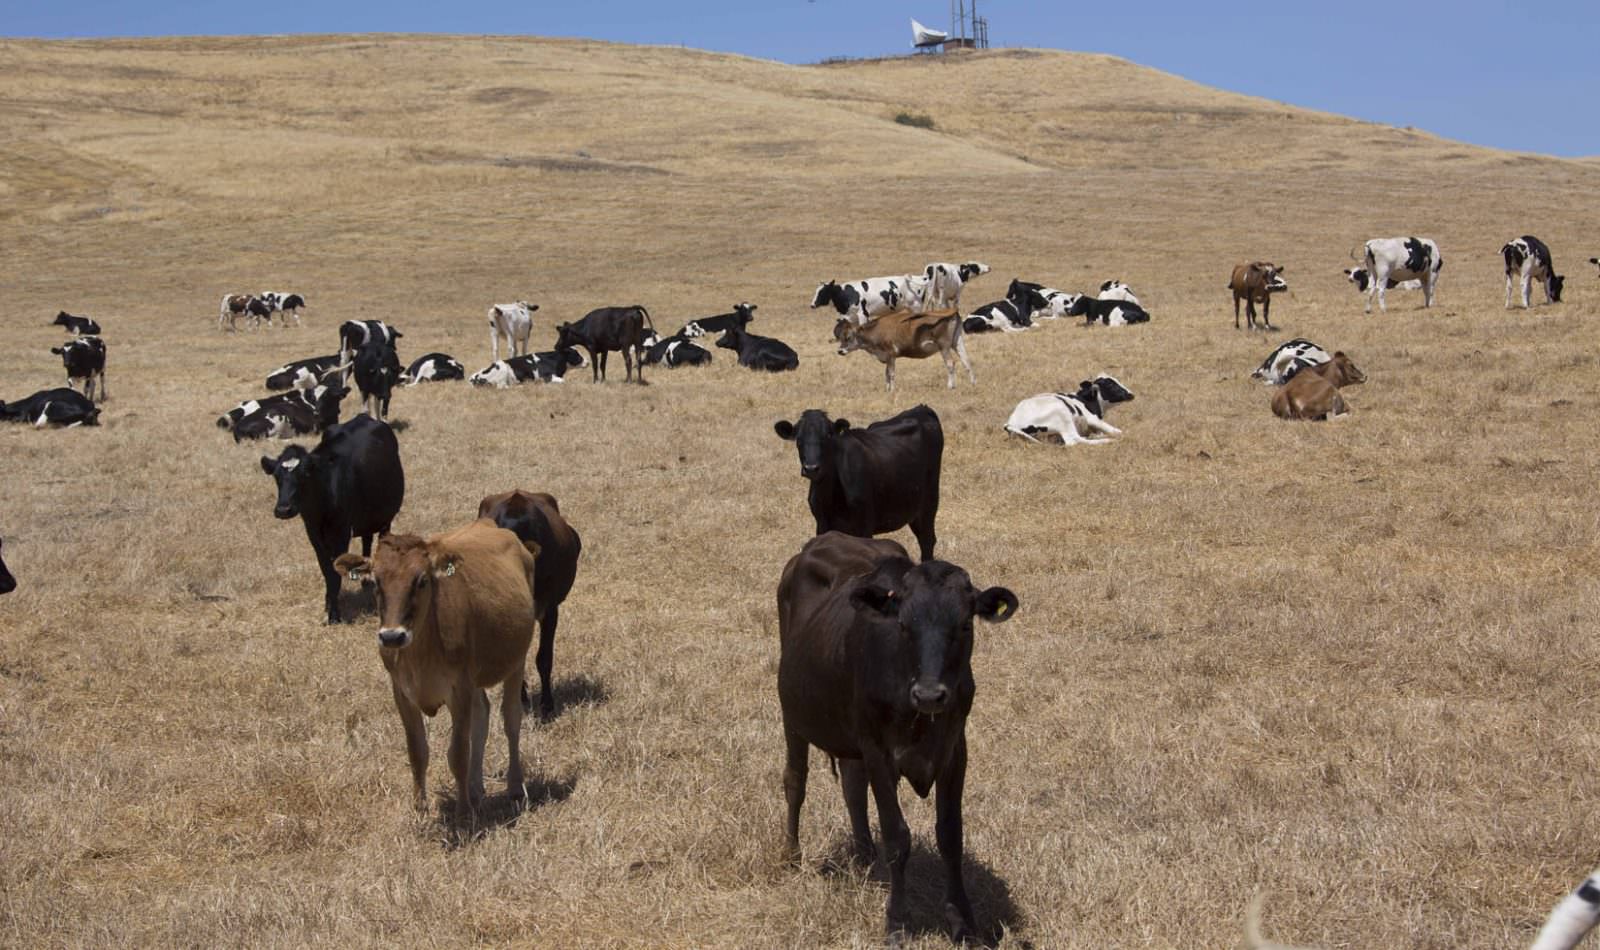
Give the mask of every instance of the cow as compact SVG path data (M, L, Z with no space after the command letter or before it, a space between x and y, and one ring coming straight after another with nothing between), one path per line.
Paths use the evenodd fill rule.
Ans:
M1082 381L1078 390L1071 394L1059 392L1041 394L1020 401L1004 426L1005 431L1037 443L1036 433L1053 434L1059 438L1064 446L1075 444L1103 444L1112 440L1095 435L1118 436L1123 432L1104 420L1109 405L1134 400L1134 395L1116 379L1106 374L1101 374L1093 380Z
M480 503L477 517L490 519L499 527L512 531L521 541L535 543L540 550L534 572L534 614L539 624L539 642L535 658L535 667L540 679L540 714L546 720L554 714L554 697L552 687L553 645L559 621L559 608L572 589L582 548L581 537L562 515L556 499L549 494L527 492L520 489L485 497ZM524 710L532 712L531 695L523 684L522 701Z
M734 305L731 312L710 317L697 318L686 323L674 336L686 339L691 339L716 333L720 333L731 327L745 328L754 318L754 311L758 309L757 305L742 302Z
M497 361L470 376L470 383L475 386L488 386L502 389L525 382L554 383L564 383L563 374L567 364L559 358L560 354L569 354L575 351L567 350L551 354L524 355ZM558 357L554 362L548 357Z
M17 585L14 577L5 564L3 558L0 558L0 595L10 593L15 590Z
M285 364L270 372L265 381L266 388L270 391L281 391L291 389L313 389L322 383L323 376L341 363L340 355L336 354L307 358Z
M1047 309L1050 305L1043 293L1043 287L1014 279L1008 287L1006 299L976 307L962 324L967 333L978 333L999 330L1005 332L1014 332L1027 329L1035 325L1031 319L1035 311Z
M961 294L966 283L973 278L990 272L990 266L976 261L970 261L961 264L941 263L930 263L924 269L923 275L926 282L926 289L920 304L911 308L919 310L935 310L958 309Z
M350 371L353 367L353 357L363 344L373 340L388 344L391 349L397 349L397 340L404 335L400 331L381 321L371 320L347 320L341 324L338 331L340 344L339 353L340 372L344 373L343 381L348 384Z
M402 376L402 385L413 386L426 382L461 380L466 378L463 365L448 354L434 352L427 354L413 361Z
M512 303L491 305L488 310L488 320L490 331L492 355L491 360L497 362L500 337L505 337L509 356L525 355L528 351L528 341L532 325L531 314L539 309L539 305L521 301Z
M1593 257L1589 259L1589 263L1593 264L1598 268L1600 268L1600 257Z
M1570 892L1552 909L1530 950L1573 950L1600 921L1600 870L1595 870L1575 890Z
M359 416L325 430L318 445L309 451L300 445L288 445L278 457L261 456L261 469L276 481L277 498L273 513L280 521L300 517L325 581L325 610L328 624L340 623L338 604L339 574L334 567L335 558L348 550L352 537L361 536L363 556L370 556L373 535L387 535L404 498L404 474L394 433L387 424L370 416Z
M348 390L336 384L324 384L309 390L296 390L265 397L243 401L217 418L216 425L222 429L232 429L243 417L264 409L270 410L286 405L296 405L316 411L326 395L337 392L334 403L335 416L327 425L337 424L337 400L348 394Z
M236 319L241 316L245 317L251 329L256 329L262 319L267 319L269 326L272 309L267 303L250 294L225 294L221 300L218 329L237 330Z
M891 312L862 325L842 320L835 323L834 334L841 357L856 350L864 350L884 364L887 389L894 392L896 358L923 359L937 352L944 361L947 371L947 388L955 388L956 370L954 355L959 357L974 385L975 379L964 345L962 319L957 310L949 309L918 314L908 310Z
M670 368L709 365L712 361L712 355L709 351L690 341L686 336L676 335L662 339L652 334L643 342L644 351L641 356L641 364L646 365L664 364Z
M1565 277L1555 274L1549 248L1535 236L1525 235L1504 245L1501 250L1505 265L1506 287L1506 309L1511 309L1513 284L1514 280L1520 283L1520 294L1523 310L1530 307L1531 282L1536 278L1542 282L1548 303L1560 303Z
M1062 291L1036 283L1014 279L1008 287L1006 299L1015 302L1028 300L1030 308L1030 321L1034 319L1057 319L1067 315L1071 308L1082 295Z
M1354 285L1360 293L1367 294L1370 284L1370 276L1366 268L1346 268L1343 272L1347 280ZM1421 281L1415 279L1398 281L1390 277L1387 282L1387 289L1396 289L1413 290L1420 289L1422 285Z
M1324 363L1332 358L1329 352L1304 338L1296 338L1278 346L1272 352L1251 375L1255 379L1274 385L1283 385L1304 369Z
M809 482L808 502L819 535L834 530L864 538L909 526L918 542L922 561L931 561L937 538L935 530L944 439L938 415L926 405L920 405L863 428L852 428L846 419L831 420L821 409L806 409L795 423L780 419L773 428L780 438L796 443L802 476Z
M1281 275L1284 270L1283 266L1263 261L1239 263L1233 270L1228 287L1232 293L1235 310L1235 328L1239 329L1239 305L1242 299L1246 304L1247 327L1255 330L1257 304L1262 304L1262 324L1265 329L1272 329L1270 322L1270 308L1271 294L1285 291L1289 288Z
M849 319L862 324L872 317L903 308L919 309L927 295L927 278L903 276L873 278L842 284L832 281L819 284L810 306L814 309L832 305L841 319Z
M106 349L102 340L96 336L82 336L69 341L61 347L51 347L50 352L61 357L67 377L69 387L81 387L84 394L91 402L96 401L96 390L98 385L99 402L105 402L109 397L105 373Z
M1105 326L1121 326L1148 322L1151 316L1137 304L1123 300L1091 298L1084 295L1077 298L1067 310L1067 315L1084 317L1086 326L1098 323Z
M1334 416L1346 414L1349 410L1338 390L1342 386L1363 384L1367 376L1341 351L1336 351L1328 362L1302 370L1274 393L1271 403L1273 414L1285 419L1325 420Z
M809 540L785 566L776 592L780 646L778 686L786 751L783 779L786 807L785 842L790 862L800 862L799 818L805 797L811 745L835 761L851 826L855 861L870 864L873 849L866 804L869 786L877 807L884 859L891 878L884 925L890 946L899 945L909 921L905 877L912 839L898 802L898 784L903 777L920 798L936 790L936 839L945 870L945 916L955 942L975 935L976 925L962 877L963 850L962 797L967 761L965 727L976 691L972 670L973 618L999 623L1016 614L1018 597L1003 586L978 590L964 569L944 561L912 562L903 547L892 541L828 532Z
M363 410L368 415L381 420L387 418L393 389L400 383L402 375L401 365L393 345L372 338L357 350L353 362L354 379L363 401Z
M269 311L268 320L270 325L270 314L275 312L284 314L281 319L284 327L288 327L288 321L292 317L297 327L302 325L300 310L306 307L306 302L302 295L290 292L260 292L255 297L266 305Z
M1424 309L1433 305L1443 260L1436 243L1432 239L1412 237L1370 239L1364 244L1363 264L1369 275L1369 285L1366 312L1370 313L1373 300L1375 296L1381 311L1386 312L1386 292L1388 280L1420 280L1424 295Z
M557 327L558 334L555 348L558 352L580 345L588 352L594 383L605 381L607 354L617 349L622 352L626 368L625 382L634 380L634 364L647 331L654 329L647 311L641 304L623 307L607 307L593 310L574 323L564 323ZM640 385L647 385L640 365L637 381Z
M309 402L302 398L304 391L268 398L237 419L230 427L236 444L244 439L274 438L282 439L321 432L339 423L340 402L349 392L347 388L334 384L318 388L314 400Z
M724 332L714 345L736 351L738 364L753 370L775 372L791 371L798 367L799 359L792 347L777 339L751 334L739 327L731 327Z
M1127 284L1116 278L1102 283L1099 289L1098 299L1120 301L1130 303L1137 307L1142 307L1138 298Z
M0 418L8 421L27 422L39 429L49 425L69 427L98 425L99 409L88 398L71 388L62 387L37 392L21 400L10 402L0 401Z
M68 332L74 335L98 335L102 332L99 324L91 318L75 316L64 311L60 311L50 325L61 326Z
M452 721L447 759L456 785L455 820L459 827L472 821L483 798L483 757L489 717L488 686L501 685L500 709L508 744L507 797L517 802L526 796L519 744L522 717L521 690L535 618L535 570L539 548L484 518L463 527L422 538L412 534L383 536L372 556L343 553L333 562L338 572L358 581L374 580L378 591L378 647L405 732L416 810L427 812L428 735L424 719L448 705Z

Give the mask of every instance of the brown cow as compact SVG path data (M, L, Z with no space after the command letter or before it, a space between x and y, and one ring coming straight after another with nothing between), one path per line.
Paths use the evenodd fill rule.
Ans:
M575 579L581 547L580 534L561 516L556 498L548 494L526 492L519 489L485 497L480 504L477 517L491 520L500 527L512 531L522 540L537 545L539 552L534 575L535 615L539 619L540 635L535 661L541 684L540 708L542 717L548 718L555 712L551 683L553 644L559 619L559 607L571 590ZM531 697L524 682L522 689L522 702L525 710L531 713Z
M1341 351L1335 353L1330 361L1300 371L1274 394L1271 405L1274 413L1281 418L1320 420L1347 413L1348 408L1338 390L1342 386L1363 384L1367 376Z
M443 706L449 706L452 729L447 759L456 783L455 817L459 824L470 818L483 795L483 758L489 708L486 687L502 685L501 711L508 742L507 788L513 801L525 797L519 747L522 707L519 696L535 618L534 580L538 547L482 518L466 526L424 538L414 535L387 535L380 539L371 559L347 552L334 561L337 571L352 579L377 581L380 656L390 677L394 701L404 725L418 811L427 810L426 777L429 753L424 714L431 717Z
M1264 328L1270 329L1270 294L1289 289L1281 276L1285 267L1262 261L1240 263L1234 268L1228 287L1232 292L1235 310L1235 327L1239 329L1239 305L1241 300L1246 301L1246 313L1249 329L1255 329L1256 303L1262 304L1262 322Z
M899 358L922 359L938 351L947 367L947 388L955 388L956 370L952 353L959 357L974 385L975 378L965 350L961 316L955 309L917 313L907 310L898 310L878 317L862 326L845 319L836 322L834 332L841 356L856 350L864 350L885 364L886 382L889 392L894 392L895 360Z

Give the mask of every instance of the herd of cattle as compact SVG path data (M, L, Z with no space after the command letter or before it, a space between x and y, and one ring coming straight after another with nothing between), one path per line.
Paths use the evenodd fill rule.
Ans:
M890 873L885 932L896 943L909 924L905 879L911 839L896 796L902 777L919 796L936 795L936 840L945 868L945 916L957 941L977 933L962 877L962 795L967 759L964 727L973 702L973 621L1008 621L1020 604L1006 587L979 588L963 568L935 558L944 433L937 412L923 404L862 428L813 408L773 425L777 437L794 443L816 532L784 566L777 587L780 653L778 685L786 750L783 778L788 852L798 862L800 818L812 745L836 762L858 862L873 859L866 793L876 800L884 858ZM522 718L533 710L525 669L537 624L541 714L554 713L551 677L559 608L575 584L582 541L550 495L514 490L486 497L463 527L426 536L390 533L406 494L400 442L385 419L394 387L468 378L458 359L428 352L402 371L396 346L403 333L379 320L341 323L338 352L284 364L266 377L271 395L243 401L216 420L237 439L321 433L316 446L290 445L259 464L276 483L275 518L301 520L323 578L325 618L340 623L342 577L375 591L378 645L405 732L416 806L426 811L427 736L423 718L450 709L449 765L456 787L455 818L470 824L481 802L490 687L498 685L508 746L507 793L515 801L526 795L518 747ZM1094 297L1013 279L1004 298L960 316L961 290L990 268L977 262L929 265L919 274L819 285L811 306L834 308L840 354L864 349L883 362L892 391L896 359L942 355L953 388L958 358L972 380L963 334L1028 329L1035 320L1074 316L1105 326L1136 325L1150 319L1130 287L1108 280ZM743 366L765 371L793 370L799 359L787 344L748 333L755 305L688 322L670 337L659 337L644 306L606 307L558 327L554 351L528 353L534 305L523 301L490 307L491 364L470 377L472 384L503 387L526 381L559 382L572 367L590 366L596 383L605 380L607 353L622 352L628 381L643 383L644 365L695 366L712 358L695 340L715 332ZM1272 410L1285 418L1324 418L1347 411L1338 389L1366 380L1346 355L1298 338L1278 346L1251 375L1278 388ZM55 322L78 336L60 349L70 385L0 406L0 415L42 424L93 424L105 395L105 348L95 322L61 313ZM1003 429L1027 440L1050 434L1066 444L1103 442L1121 432L1105 420L1109 406L1135 398L1117 379L1102 373L1070 393L1044 393L1019 402ZM1384 291L1415 280L1431 306L1443 260L1431 239L1399 238L1367 241L1362 267L1346 275L1384 308ZM1509 308L1515 280L1527 307L1531 280L1541 280L1549 301L1559 301L1563 287L1544 244L1530 235L1504 245ZM1235 267L1228 287L1254 327L1257 303L1267 327L1272 294L1286 289L1282 266L1256 260ZM1600 917L1600 884L1590 881L1558 908L1539 947L1571 947ZM298 321L305 299L296 293L225 296L218 325L234 329L233 319ZM900 544L875 536L909 527L920 548L915 561ZM354 383L364 411L341 424L338 409ZM0 560L0 595L17 585Z

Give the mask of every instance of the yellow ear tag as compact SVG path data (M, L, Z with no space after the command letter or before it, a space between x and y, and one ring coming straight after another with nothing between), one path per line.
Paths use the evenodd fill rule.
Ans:
M450 577L455 575L457 567L456 562L453 561L449 563L444 571L444 576Z
M1005 616L1009 609L1009 605L1003 601L998 604L996 611L996 616L997 618Z

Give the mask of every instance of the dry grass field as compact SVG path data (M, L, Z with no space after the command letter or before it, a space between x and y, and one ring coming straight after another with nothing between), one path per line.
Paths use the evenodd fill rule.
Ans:
M797 67L686 50L529 39L342 37L0 44L0 322L10 399L59 383L57 309L104 323L111 397L100 429L0 428L0 536L20 588L0 605L0 945L539 945L555 947L853 947L881 940L883 876L821 871L847 848L846 822L834 782L814 755L801 871L783 866L775 583L812 528L793 450L770 427L813 406L862 423L926 401L947 431L939 555L1019 595L1015 621L978 630L965 841L977 915L1004 948L1233 946L1250 896L1263 889L1270 937L1326 947L1501 948L1527 943L1548 908L1600 858L1599 641L1600 283L1589 266L1600 163L1497 152L1215 91L1105 56L1027 51ZM540 303L534 342L595 305L645 303L664 332L742 299L760 304L755 331L788 340L802 355L797 373L764 379L732 365L651 374L648 388L588 382L487 393L457 383L402 391L394 400L409 488L397 529L429 533L466 522L483 494L517 486L554 493L586 544L556 650L559 715L522 733L536 804L518 816L492 808L482 835L462 839L438 818L451 786L434 720L433 815L413 814L400 727L375 647L373 616L324 627L320 581L300 524L272 519L273 488L256 463L277 444L235 446L212 422L281 361L330 351L339 319L380 317L403 328L402 359L444 349L475 369L487 362L486 305L520 297ZM1069 324L969 341L979 385L946 392L938 362L903 364L893 400L869 357L833 354L829 318L805 309L815 284L976 257L995 269L968 289L967 306L998 298L1012 275L1074 289L1126 278L1155 316L1148 326L1108 331ZM1282 423L1249 373L1273 345L1299 334L1351 354L1370 380L1347 393L1354 415L1330 424ZM1066 450L1008 440L999 428L1018 399L1105 371L1138 393L1112 414L1121 442ZM1437 238L1446 260L1438 308L1398 291L1371 317L1339 272L1360 239L1410 232ZM1506 313L1497 248L1523 232L1544 237L1569 280L1566 303ZM1235 261L1279 260L1294 291L1276 302L1277 334L1235 331L1224 285ZM224 291L294 289L310 300L305 329L223 334L214 321ZM931 805L901 789L913 830L918 946L943 947ZM497 722L488 743L490 790L506 764ZM933 131L894 124L901 110L933 116Z

